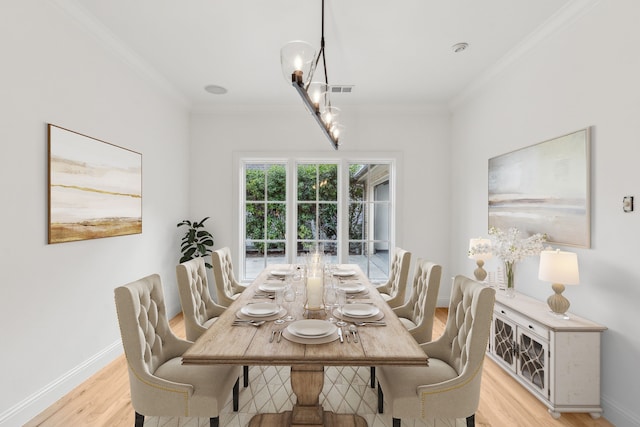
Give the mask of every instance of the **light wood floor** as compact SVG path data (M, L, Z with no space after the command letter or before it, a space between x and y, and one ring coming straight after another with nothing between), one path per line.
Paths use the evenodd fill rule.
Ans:
M124 357L120 356L115 360L50 407L27 423L24 427L67 427L71 426L112 427L122 426L129 427L134 426L134 412L130 402L128 377ZM554 420L547 412L546 407L528 392L492 361L486 358L484 366L480 404L476 417L476 427L512 427L523 426L558 427L563 426L586 427L614 427L603 418L594 421L588 414L563 414L558 420ZM433 337L441 336L447 316L447 308L437 308ZM180 337L184 338L183 316L179 315L170 321L173 331Z

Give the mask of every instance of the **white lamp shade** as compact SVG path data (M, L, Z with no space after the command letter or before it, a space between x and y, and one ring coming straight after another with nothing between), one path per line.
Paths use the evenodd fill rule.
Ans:
M492 258L491 243L490 239L482 238L471 238L469 244L469 258L476 260L481 260L485 261Z
M540 253L539 275L539 279L546 282L569 285L579 284L579 273L577 255L576 253L560 251L561 250L545 250Z
M281 49L281 64L283 75L288 83L292 83L292 74L296 71L302 71L302 78L305 85L309 83L314 71L314 62L316 51L309 43L302 41L291 41L283 46Z

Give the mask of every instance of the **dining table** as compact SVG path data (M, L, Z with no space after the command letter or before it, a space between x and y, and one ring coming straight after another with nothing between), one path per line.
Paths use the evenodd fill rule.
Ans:
M362 271L356 264L341 264L332 266L336 279L332 281L337 289L342 287L355 291L347 294L346 305L319 310L307 310L303 291L292 301L283 301L275 314L263 317L264 323L253 321L245 314L256 308L267 307L274 300L271 291L287 281L285 272L293 273L294 266L288 264L268 265L194 344L182 355L182 363L190 365L229 364L233 365L290 366L290 384L296 399L291 411L269 414L255 414L248 427L366 427L366 419L355 414L338 414L323 409L320 398L324 382L324 367L329 366L428 366L428 357ZM304 335L292 334L308 324L329 328L330 334L318 339L307 339ZM371 323L362 325L359 317L349 317L351 308L369 308L376 313ZM348 326L338 327L336 321L348 321ZM357 330L354 335L349 328Z

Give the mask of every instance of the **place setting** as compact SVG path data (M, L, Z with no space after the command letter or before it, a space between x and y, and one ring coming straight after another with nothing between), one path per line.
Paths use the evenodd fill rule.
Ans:
M262 324L267 321L276 321L286 316L287 312L285 308L273 302L258 302L254 303L250 303L240 308L236 313L236 318L233 323L235 325L251 324L254 326L259 326L258 323Z
M302 344L323 344L332 342L338 339L338 326L325 320L315 319L304 319L295 321L291 323L281 330L282 336L289 341Z
M375 305L368 303L353 303L339 306L333 312L334 316L345 322L350 322L358 324L369 325L375 324L380 325L387 325L382 319L384 318L384 313Z

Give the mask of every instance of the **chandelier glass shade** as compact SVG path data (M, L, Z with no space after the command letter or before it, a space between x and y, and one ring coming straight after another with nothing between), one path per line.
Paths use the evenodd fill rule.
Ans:
M315 65L316 52L312 45L303 41L296 40L285 44L281 49L281 65L284 76L287 82L292 83L294 78L300 77L304 85L307 86L314 71Z

